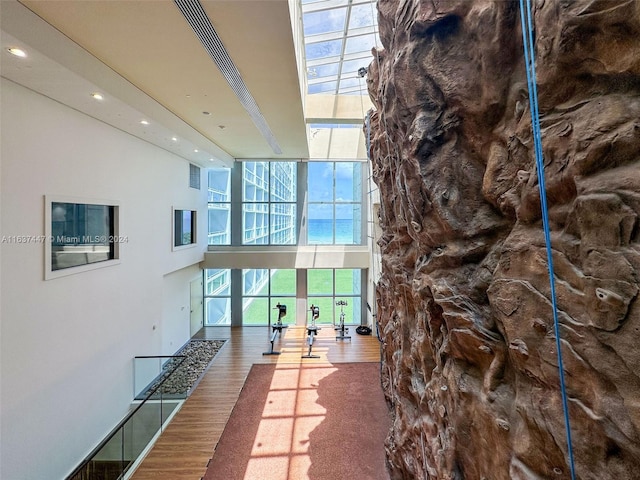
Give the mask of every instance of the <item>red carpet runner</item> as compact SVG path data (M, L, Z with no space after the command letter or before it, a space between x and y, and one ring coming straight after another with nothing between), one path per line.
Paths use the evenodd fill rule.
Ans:
M253 366L207 470L204 480L389 480L384 459L384 440L391 424L388 410L381 389L378 363L346 363L333 365L259 364Z

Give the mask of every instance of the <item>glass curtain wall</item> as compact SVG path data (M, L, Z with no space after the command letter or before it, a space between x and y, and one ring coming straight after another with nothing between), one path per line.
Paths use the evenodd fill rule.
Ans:
M287 314L281 321L286 324L295 324L296 314L296 269L247 269L242 271L243 285L243 312L242 317L244 325L267 325L269 321L273 324L277 323L279 311L276 305L286 305Z
M251 161L233 169L221 168L211 169L208 173L209 227L208 231L210 250L214 252L217 245L232 245L231 225L242 229L234 243L239 241L243 245L295 245L297 241L296 215L304 199L297 198L298 167L307 169L307 236L301 242L312 245L362 245L362 163L342 161L312 162L255 162ZM269 320L276 323L278 312L277 303L288 305L284 323L296 323L296 269L250 269L238 274L237 286L232 285L232 271L227 269L205 270L205 325L231 325L231 304L240 309L240 303L233 303L232 298L242 298L242 323L246 325L266 325ZM308 270L308 292L302 292L300 296L309 298L309 303L321 304L321 323L339 322L340 308L334 304L341 299L349 304L343 307L347 323L360 324L360 270L318 270ZM235 192L232 202L231 185L242 186L242 191ZM232 177L235 173L243 175L241 181ZM234 212L231 205L242 206Z
M205 326L224 325L231 325L231 269L204 269L204 276L205 319Z
M208 170L208 245L231 245L231 229L230 225L231 217L231 190L230 185L231 173L231 169L227 168L213 168Z
M242 244L247 245L258 245L262 244L281 245L291 245L296 243L296 199L297 175L296 162L243 162L243 194L242 205L243 227Z
M362 243L362 162L309 162L307 187L308 197L308 245L326 244L357 245Z
M268 325L269 320L272 324L277 323L279 310L276 305L287 305L287 315L281 320L285 324L296 324L296 269L244 269L242 273L242 325ZM308 306L312 304L320 307L320 317L317 323L339 323L341 312L345 315L345 324L360 324L362 311L361 306L361 269L312 269L307 271L307 292ZM231 325L231 270L216 270L210 269L205 271L206 326ZM348 305L336 305L340 301L345 301Z
M320 315L317 323L331 323L338 324L340 320L340 315L344 314L344 323L349 324L361 324L361 269L309 269L307 273L307 295L309 303L320 307ZM340 301L345 301L347 305L336 305Z
M308 227L306 243L310 245L359 245L363 243L362 226L362 162L333 161L321 162L307 162L307 207ZM242 245L297 245L296 214L299 207L296 195L299 162L242 162ZM215 168L208 171L208 245L231 245L232 202L231 198L231 168Z

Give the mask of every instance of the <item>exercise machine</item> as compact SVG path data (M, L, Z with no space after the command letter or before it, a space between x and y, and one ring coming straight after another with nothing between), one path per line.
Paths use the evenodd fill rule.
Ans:
M269 317L269 326L273 329L271 334L270 341L271 346L269 352L263 352L263 355L280 355L281 352L277 351L274 351L274 343L276 338L278 334L282 335L282 330L288 327L288 325L283 325L282 320L286 315L287 309L286 305L282 305L279 303L273 308L279 310L278 315L278 319L276 324L272 325Z
M350 335L347 335L349 329L345 327L345 319L344 306L348 306L347 301L343 300L336 301L336 305L340 307L339 325L336 327L334 323L334 329L337 331L336 340L352 339Z
M312 349L314 341L315 336L320 329L317 327L316 322L319 317L319 307L312 304L310 307L311 317L311 322L306 326L307 334L307 341L309 348L307 355L302 355L302 358L321 358L317 355L312 355Z

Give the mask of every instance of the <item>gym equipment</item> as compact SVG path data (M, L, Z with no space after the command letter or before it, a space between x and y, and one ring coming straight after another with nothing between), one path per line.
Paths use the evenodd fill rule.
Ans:
M309 346L308 354L302 356L302 358L321 358L317 355L312 355L312 349L315 336L320 329L316 326L316 321L319 317L319 307L312 304L310 307L311 317L311 324L306 326L307 332L307 342Z
M336 301L336 306L340 306L341 310L340 315L339 326L334 326L334 330L338 331L338 334L336 336L336 340L352 339L350 335L346 335L349 329L345 327L345 319L344 306L348 306L347 301L343 300Z
M267 352L263 352L263 355L280 355L281 352L277 351L274 351L274 342L278 334L278 333L282 334L282 329L288 327L288 325L283 325L282 320L286 315L287 307L279 303L273 308L279 310L277 323L273 325L270 325L270 317L269 320L269 324L273 329L270 339L271 349Z

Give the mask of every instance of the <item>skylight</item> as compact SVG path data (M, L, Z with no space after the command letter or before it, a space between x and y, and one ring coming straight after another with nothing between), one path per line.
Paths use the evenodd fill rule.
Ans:
M302 6L308 90L308 94L338 94L367 95L365 80L358 73L359 68L368 66L372 59L371 48L380 45L378 37L376 0L301 0Z

